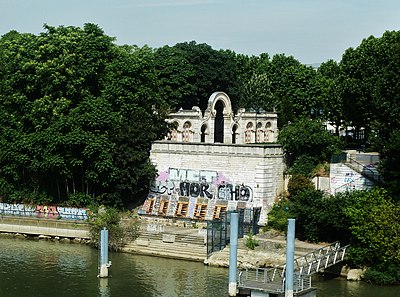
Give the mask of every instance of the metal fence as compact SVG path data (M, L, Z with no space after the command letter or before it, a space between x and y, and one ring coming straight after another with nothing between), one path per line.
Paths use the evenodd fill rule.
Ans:
M233 211L229 211L224 213L224 214L220 220L207 221L207 256L214 252L219 251L226 247L230 240L230 214ZM239 227L238 234L239 238L243 238L247 234L251 233L256 235L259 231L258 221L260 217L261 212L261 208L255 208L247 211L251 212L246 214L244 208L235 212L239 213ZM247 217L244 215L250 215Z

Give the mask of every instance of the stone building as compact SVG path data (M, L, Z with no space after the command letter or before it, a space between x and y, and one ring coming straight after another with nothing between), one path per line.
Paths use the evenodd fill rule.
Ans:
M170 114L168 121L175 124L175 129L171 131L165 140L157 141L153 143L149 159L157 166L158 175L152 184L149 195L140 211L141 214L202 220L218 219L227 210L245 209L245 220L251 220L254 213L259 214L259 223L264 225L267 213L284 186L283 178L284 164L282 147L275 143L278 135L277 122L277 114L264 112L247 112L242 108L235 114L232 109L231 102L227 94L217 91L210 96L207 109L203 113L198 107L194 107L190 110L183 110Z

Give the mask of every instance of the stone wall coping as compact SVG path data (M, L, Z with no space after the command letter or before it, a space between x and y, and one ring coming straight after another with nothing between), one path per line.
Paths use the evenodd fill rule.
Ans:
M151 153L164 152L172 153L183 152L189 152L192 154L206 154L235 155L256 156L267 157L272 156L283 157L283 150L281 144L269 144L265 143L261 144L241 144L199 143L185 143L173 141L157 141L153 143Z

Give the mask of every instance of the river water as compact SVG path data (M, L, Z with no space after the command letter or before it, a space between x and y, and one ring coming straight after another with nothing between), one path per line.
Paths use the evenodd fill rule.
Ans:
M208 296L212 297L227 296L228 286L228 269L208 267L196 262L182 261L121 253L110 253L109 257L112 262L110 271L111 277L107 279L97 279L98 251L84 245L45 241L29 240L0 237L0 297L39 297L46 296L69 297L93 296L106 297L154 297L158 296L173 297L178 296L199 297ZM400 287L380 287L358 282L349 282L337 279L312 283L318 288L317 297L400 297Z

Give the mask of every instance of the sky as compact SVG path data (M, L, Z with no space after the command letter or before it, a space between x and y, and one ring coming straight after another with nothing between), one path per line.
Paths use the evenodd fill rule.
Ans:
M304 64L322 63L330 59L339 61L347 48L358 46L364 38L371 36L380 37L387 30L400 30L400 0L394 0L61 0L0 0L0 36L14 29L22 33L31 33L38 34L44 31L43 27L45 23L52 26L76 26L81 27L86 23L94 23L100 26L106 34L116 38L116 43L142 46L147 45L153 48L194 40L198 43L206 43L216 50L229 49L237 53L249 55L257 55L267 52L270 56L283 53L288 56L292 56Z

